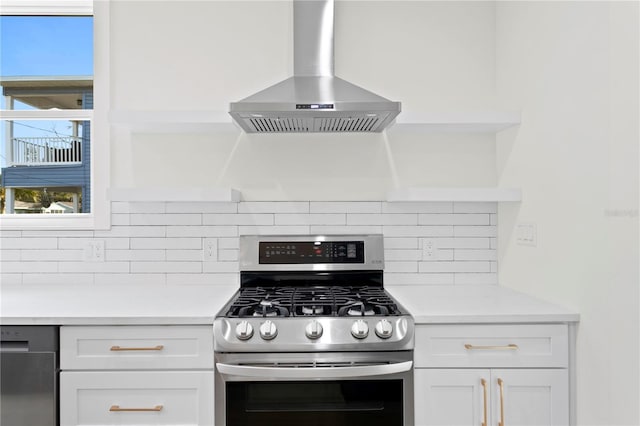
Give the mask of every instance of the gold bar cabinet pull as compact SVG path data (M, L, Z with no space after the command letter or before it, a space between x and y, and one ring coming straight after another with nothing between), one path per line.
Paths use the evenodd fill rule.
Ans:
M109 411L114 412L158 412L162 410L163 409L163 405L156 405L155 407L149 408L122 408L118 405L112 405L109 410Z
M502 345L495 345L483 346L479 345L465 344L464 347L468 350L517 350L519 349L518 345L514 344Z
M487 383L486 381L483 377L481 380L481 384L483 388L483 420L481 424L481 426L487 426Z
M156 345L158 346L150 347L127 347L115 346L111 346L110 350L113 351L159 351L163 350L164 346L162 345Z
M500 394L500 420L498 424L498 426L505 426L504 413L504 382L501 378L497 378L497 382L499 386Z

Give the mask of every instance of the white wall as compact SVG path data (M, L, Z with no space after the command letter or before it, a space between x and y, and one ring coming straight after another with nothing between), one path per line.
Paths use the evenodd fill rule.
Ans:
M499 135L497 150L498 172L500 185L523 187L523 202L517 206L501 206L499 225L499 275L500 283L573 308L582 314L578 335L578 423L582 425L640 425L639 354L638 193L638 94L638 2L499 2L496 11L497 79L498 99L506 107L522 107L523 121L519 129ZM522 222L537 223L538 247L519 246L515 242L515 225Z
M396 186L490 186L496 184L494 135L395 134L391 135L245 135L230 133L153 135L135 134L129 139L114 131L112 138L112 166L111 183L112 187L184 186L229 186L242 191L245 200L384 200L386 192ZM121 1L112 3L111 73L113 110L210 110L225 115L229 104L292 75L292 4L284 1L196 1L139 2ZM336 6L336 74L391 99L402 101L404 112L484 111L494 106L495 58L495 7L493 2L453 2L339 1Z

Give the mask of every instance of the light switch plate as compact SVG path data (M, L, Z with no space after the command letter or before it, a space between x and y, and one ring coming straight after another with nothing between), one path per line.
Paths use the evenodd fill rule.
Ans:
M527 222L529 223L518 223L516 230L516 241L518 245L537 247L537 223Z

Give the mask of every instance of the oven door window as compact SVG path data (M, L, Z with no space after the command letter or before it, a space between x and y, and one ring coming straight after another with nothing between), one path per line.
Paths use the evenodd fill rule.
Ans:
M338 381L264 382L226 382L226 403L227 425L253 424L286 426L290 425L321 426L327 425L338 426L365 424L370 425L403 426L403 380L344 380Z

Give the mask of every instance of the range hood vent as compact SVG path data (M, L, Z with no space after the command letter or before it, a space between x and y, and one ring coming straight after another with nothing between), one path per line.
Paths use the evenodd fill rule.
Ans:
M401 103L392 101L335 76L333 47L334 33L334 0L294 0L294 75L287 79L246 98L230 104L230 116L248 133L367 132L380 132L390 124L401 111Z

